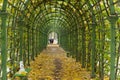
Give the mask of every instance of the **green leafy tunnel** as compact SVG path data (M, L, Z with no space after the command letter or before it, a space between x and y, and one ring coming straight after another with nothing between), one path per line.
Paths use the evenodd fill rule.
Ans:
M0 27L0 48L1 52L0 56L1 72L1 79L3 80L7 80L7 75L10 74L14 74L16 71L16 64L17 66L19 61L23 60L25 65L30 65L30 61L34 60L35 57L47 46L48 42L48 37L49 33L54 32L58 34L58 44L65 50L69 52L72 57L82 64L82 67L87 69L91 71L91 77L94 78L98 73L99 80L103 80L106 75L110 77L110 80L119 80L120 78L120 43L120 1L118 0L0 0L0 18L1 16L0 22L1 26ZM9 66L9 70L7 70L8 68Z

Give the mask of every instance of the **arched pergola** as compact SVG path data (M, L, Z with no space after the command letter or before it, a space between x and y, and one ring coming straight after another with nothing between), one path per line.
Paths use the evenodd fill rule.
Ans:
M85 68L91 71L91 76L92 78L96 77L96 74L98 74L99 80L103 80L106 75L110 77L110 80L115 80L120 79L120 58L119 60L120 54L120 1L118 0L1 0L0 3L0 18L1 16L0 22L1 26L0 27L0 58L1 74L2 80L7 80L7 75L10 74L14 74L16 71L16 64L17 66L19 61L23 60L25 65L30 65L30 61L34 60L35 57L45 48L46 48L48 41L48 34L53 31L53 32L57 32L59 36L59 43L62 48L64 48L64 50L69 51L71 56L81 63L83 68Z

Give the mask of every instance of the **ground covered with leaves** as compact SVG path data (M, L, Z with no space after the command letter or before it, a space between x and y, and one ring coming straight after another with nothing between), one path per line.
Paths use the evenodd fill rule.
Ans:
M39 56L34 59L36 60L31 62L31 66L30 66L32 70L31 71L28 76L28 80L90 80L90 72L86 71L85 69L81 68L81 64L80 63L75 61L75 59L66 57L65 51L61 48L58 46L57 46L51 45L53 46L48 46Z

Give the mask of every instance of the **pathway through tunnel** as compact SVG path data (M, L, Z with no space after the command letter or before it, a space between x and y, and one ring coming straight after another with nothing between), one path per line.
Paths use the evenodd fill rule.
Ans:
M75 61L75 59L66 56L66 52L60 47L58 47L60 46L55 44L52 44L48 45L46 49L41 52L39 56L35 58L35 61L32 61L31 64L32 71L29 74L28 79L31 80L90 80L90 72L85 70L84 68L81 68L81 64L80 63Z
M7 80L12 78L18 71L20 66L21 71L20 63L22 62L22 68L24 65L26 70L30 63L32 70L29 74L29 80L89 80L91 75L91 78L95 78L95 80L120 80L120 0L0 0L0 80ZM65 50L70 52L70 56L67 58ZM87 69L90 71L86 71L83 67ZM20 76L23 73L19 72ZM60 47L56 44L60 44ZM25 72L24 77L27 73ZM82 63L82 68L80 67Z

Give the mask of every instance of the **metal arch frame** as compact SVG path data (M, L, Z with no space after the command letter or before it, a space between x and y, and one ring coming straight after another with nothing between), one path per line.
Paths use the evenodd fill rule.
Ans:
M45 21L41 21L40 23L44 24ZM67 21L69 25L70 24L67 20L66 22L66 18L65 21L66 23ZM49 19L49 18L48 17L48 19ZM39 23L39 20L38 21Z
M66 15L63 13L59 14L59 12L50 12L52 13L47 13L42 17L50 15L53 16L50 14L62 15ZM62 17L65 18L66 18L66 19L70 17L67 15ZM40 15L37 17L40 18ZM59 19L59 16L55 16L58 17ZM36 19L35 21L37 21Z
M66 22L70 23L66 20L69 20L67 18L63 17L62 20L63 18ZM37 21L41 21L41 24L43 20L44 21L43 17L41 20L35 20ZM56 18L59 16L54 16L50 15L53 17L57 17ZM59 13L51 13L53 14L57 14ZM58 14L60 15L62 15L62 14ZM59 18L61 19L61 17ZM47 15L47 14L46 13L46 15ZM45 15L45 17L46 17L46 16ZM48 18L49 18L49 17L48 16ZM40 19L40 18L39 17L39 19Z
M47 26L46 25L46 29L45 27L44 30L48 29L47 30L50 28L47 29L47 28L48 27L50 23L48 22L55 21L53 19L49 19L46 23ZM54 29L61 28L59 26L56 28ZM56 25L58 24L53 23ZM61 25L62 27L64 26L62 25ZM59 20L58 18L57 20ZM59 21L59 23L60 23L60 22ZM64 28L63 29L64 31Z
M117 26L115 25L118 17L116 14L115 10L114 9L114 5L117 4L115 3L120 1L113 2L113 0L111 0L107 2L109 4L103 5L105 8L103 8L103 10L99 12L100 11L93 12L95 13L92 13L96 15L94 17L98 16L98 13L100 13L100 14L104 12L102 11L106 11L107 14L108 15L104 17L109 17L109 19L111 26L111 45L110 43L111 47L111 62L110 60L111 64L111 71L110 74L111 72L110 76L111 74L110 78L111 80L115 80L115 69L114 71L115 67L114 69L116 63L115 62L115 57L117 56L114 55L115 51L115 33L116 35L115 31L116 32L114 28L115 27ZM79 12L80 12L80 15L78 15L82 17L82 20L80 17L80 21L81 23L83 18L83 21L85 21L88 23L83 23L86 25L87 24L89 27L91 23L92 22L88 22L86 21L91 21L92 20L91 16L87 17L82 13L82 10L84 10L82 7L79 8L82 8ZM90 9L94 8L97 4L98 3L102 2L105 3L105 1L99 1L101 0L96 1L94 0L91 2L89 3L93 6L90 7L88 4L89 8L89 11L87 8L85 13L89 15L92 14L90 12L91 10ZM21 8L22 10L23 5L26 5L24 4L22 5L18 5L17 7L19 8L15 10L15 13L17 13L13 16L19 17L18 13L22 13ZM28 8L29 7L24 8L28 10L28 11L23 14L23 17L25 17L29 11ZM31 16L28 20L31 20L32 22L33 18L32 19L33 15L32 15ZM85 4L86 5L87 4L87 0L82 4L82 3L80 4L84 5ZM70 0L66 3L73 4L69 1L72 1ZM75 34L75 33L73 30L74 34L71 34L71 36ZM35 14L31 12L31 13L29 14ZM58 24L62 24L62 22L61 22ZM2 38L3 41L5 38ZM20 3L19 0L18 3ZM75 7L77 7L76 4ZM95 11L95 9L92 10ZM38 25L34 26L37 27L37 26ZM4 34L4 33L5 32L1 33ZM65 0L64 2L66 2ZM12 6L11 8L13 8ZM2 21L4 21L3 19ZM98 23L97 25L99 25ZM88 19L90 20L87 20ZM33 26L33 23L32 24ZM83 26L84 28L84 25Z
M49 21L53 20L53 19L49 19L46 21L46 24L40 25L43 26L44 25L44 26L49 27L47 26L48 25ZM66 29L63 29L63 28L65 28L65 27L62 28L62 31ZM64 26L65 24L63 25L60 24L61 26ZM59 19L56 19L56 20L59 20ZM46 30L45 28L44 30ZM62 21L59 21L62 22ZM60 27L57 27L60 28ZM67 25L66 26L67 26Z
M43 25L44 23L45 22L47 21L43 21ZM49 18L48 17L48 19L49 19ZM68 22L68 21L67 20L67 22Z

